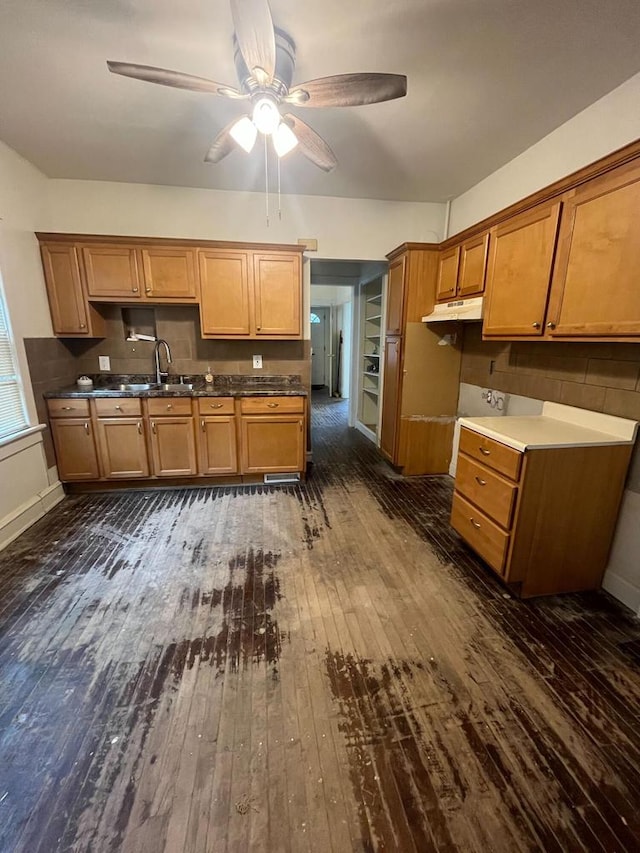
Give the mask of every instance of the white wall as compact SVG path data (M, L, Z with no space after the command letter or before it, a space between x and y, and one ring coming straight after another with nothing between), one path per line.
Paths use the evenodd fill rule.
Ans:
M272 195L270 225L266 226L264 196L260 194L137 184L113 183L55 179L48 182L48 230L99 234L140 235L241 241L295 243L300 238L316 238L319 242L317 256L324 259L361 260L381 259L398 245L406 241L430 242L441 240L444 220L444 205L310 196L282 196L282 221L273 208L277 198Z
M353 297L353 287L341 285L318 285L311 283L311 304L314 306L334 306L343 304L350 301Z
M578 114L517 157L457 198L452 202L449 233L453 235L530 194L583 167L640 137L640 74L638 74Z
M37 241L33 233L43 223L47 178L12 150L0 142L0 270L17 350L20 371L23 380L30 425L36 425L37 419L23 343L23 337L52 336L52 331ZM63 495L58 483L51 488L40 433L0 446L0 548L40 516Z

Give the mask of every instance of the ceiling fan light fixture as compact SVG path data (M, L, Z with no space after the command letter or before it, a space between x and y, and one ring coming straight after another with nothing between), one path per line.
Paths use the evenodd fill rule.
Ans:
M274 148L278 157L282 158L291 151L298 145L298 140L296 136L289 126L285 122L281 122L273 134L273 140Z
M249 154L255 145L257 135L257 129L253 122L248 116L244 116L235 123L229 132L233 139Z
M280 114L275 101L267 97L262 97L256 101L253 112L253 122L258 131L266 135L271 135L278 129L280 122Z

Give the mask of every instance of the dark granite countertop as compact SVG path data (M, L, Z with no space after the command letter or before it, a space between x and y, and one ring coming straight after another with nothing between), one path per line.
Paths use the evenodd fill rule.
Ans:
M93 389L80 388L75 385L44 393L46 399L65 398L152 397L199 397L222 396L228 397L257 396L307 396L308 392L299 375L256 376L252 375L219 375L214 377L213 383L207 384L202 376L184 376L185 383L193 384L193 389L179 385L180 377L169 377L169 384L177 386L169 389L155 387L145 390L121 390L118 386L122 384L156 383L154 377L147 375L109 375L99 374L90 377L94 383Z

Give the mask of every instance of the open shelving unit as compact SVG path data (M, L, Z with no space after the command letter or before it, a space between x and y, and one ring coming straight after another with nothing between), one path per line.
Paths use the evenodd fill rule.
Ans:
M383 278L380 276L360 285L361 333L360 372L359 381L360 391L358 411L358 420L360 425L373 441L377 441L381 387L380 371L382 366L382 348L384 331L383 324Z

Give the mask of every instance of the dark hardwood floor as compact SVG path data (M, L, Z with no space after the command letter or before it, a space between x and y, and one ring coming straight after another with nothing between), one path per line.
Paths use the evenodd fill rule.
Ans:
M638 851L640 847L640 622L605 594L574 595L523 602L513 599L447 525L453 483L446 477L403 479L393 472L364 438L345 426L345 403L320 398L314 406L314 466L305 485L120 493L70 497L0 554L0 849L4 851L186 851L473 851Z

